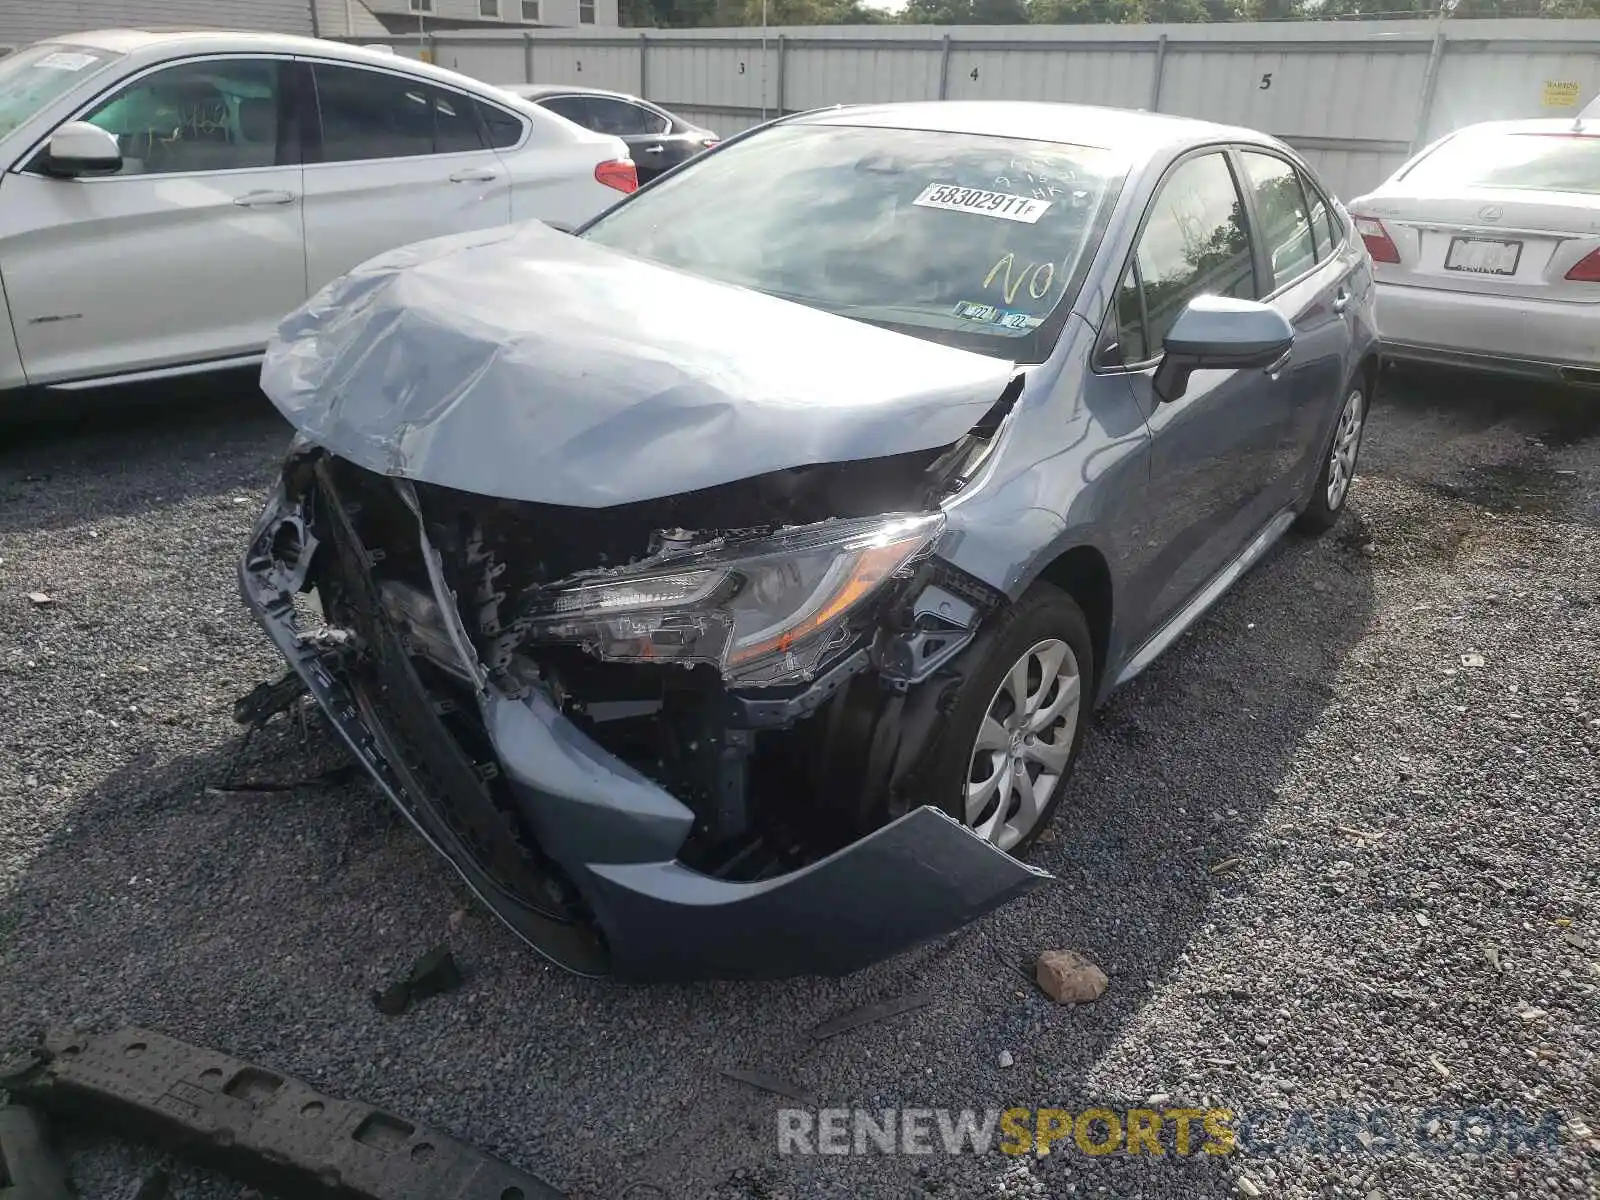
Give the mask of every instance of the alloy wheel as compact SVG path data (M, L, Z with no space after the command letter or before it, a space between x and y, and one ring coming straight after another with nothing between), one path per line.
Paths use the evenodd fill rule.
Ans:
M1336 512L1343 501L1355 471L1363 425L1363 393L1357 389L1351 391L1345 403L1330 451L1327 491L1326 495L1328 508Z
M1078 661L1069 644L1059 639L1044 639L1027 650L1008 670L990 702L971 754L965 792L965 824L1002 850L1011 850L1034 830L1060 782L1071 755L1081 700L1082 683Z

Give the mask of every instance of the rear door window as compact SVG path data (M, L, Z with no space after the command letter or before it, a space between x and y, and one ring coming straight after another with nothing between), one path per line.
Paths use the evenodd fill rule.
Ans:
M339 162L397 158L477 150L486 148L472 98L399 74L317 63L314 72L322 134L322 162Z
M596 128L589 106L589 98L584 96L558 96L538 101L541 106L583 127L592 129Z
M433 96L435 153L458 153L485 149L486 145L479 123L475 101L469 97L443 89L433 89Z
M668 122L639 105L609 97L597 96L589 98L588 107L593 128L601 132L624 137L666 133Z
M1131 366L1160 356L1167 333L1190 301L1203 293L1253 299L1258 297L1253 260L1241 198L1225 153L1215 150L1183 161L1164 181L1151 205L1135 252L1117 292L1116 316L1121 362Z
M1247 150L1240 154L1260 225L1258 236L1267 253L1273 274L1273 290L1284 286L1315 266L1317 259L1311 218L1298 172L1284 159Z
M1303 190L1310 204L1311 222L1318 261L1322 261L1329 257L1339 241L1334 235L1330 207L1327 201L1311 182L1302 175L1301 182Z

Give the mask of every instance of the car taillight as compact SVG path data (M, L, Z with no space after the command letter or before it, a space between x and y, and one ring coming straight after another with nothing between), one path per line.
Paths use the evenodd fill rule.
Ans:
M1375 263L1399 263L1401 259L1397 247L1381 222L1376 218L1352 214L1352 218L1357 231L1362 238L1371 259Z
M1600 250L1595 250L1577 263L1566 273L1565 279L1572 281L1595 283L1600 283Z
M628 159L618 159L601 162L595 167L594 176L598 182L626 193L632 193L638 189L638 179L634 163Z

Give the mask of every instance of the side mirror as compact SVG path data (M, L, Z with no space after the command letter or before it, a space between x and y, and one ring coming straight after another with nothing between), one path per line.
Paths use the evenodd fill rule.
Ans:
M1293 344L1293 326L1272 306L1258 302L1203 294L1191 300L1164 338L1164 355L1152 381L1155 394L1163 402L1175 401L1185 393L1190 375L1198 369L1231 369L1266 368L1281 359Z
M57 129L51 137L40 164L45 173L62 179L115 174L123 167L123 156L117 138L105 130L86 122L70 122Z

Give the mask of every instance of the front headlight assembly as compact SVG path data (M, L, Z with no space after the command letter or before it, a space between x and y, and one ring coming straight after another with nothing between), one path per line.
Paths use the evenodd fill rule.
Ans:
M729 682L750 686L787 684L810 679L827 656L854 637L852 621L886 583L930 552L945 522L942 513L830 521L789 530L774 536L656 559L646 569L617 571L551 588L538 597L527 636L529 641L578 643L605 661L715 665Z

